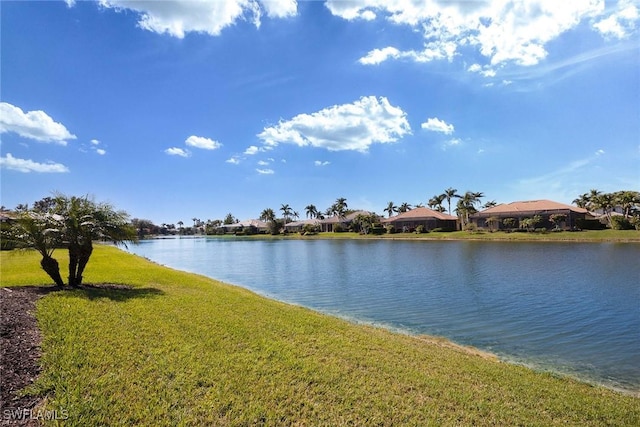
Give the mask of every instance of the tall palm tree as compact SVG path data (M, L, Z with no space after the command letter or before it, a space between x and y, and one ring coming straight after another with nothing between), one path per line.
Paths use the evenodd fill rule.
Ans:
M265 222L270 222L275 220L276 216L274 210L270 208L267 208L262 211L260 215L259 219Z
M394 212L398 212L398 209L391 200L389 203L388 201L387 207L383 210L386 212L388 212L388 216L390 217L392 216Z
M449 187L449 188L445 190L443 194L446 197L443 197L447 200L448 206L448 213L451 214L451 199L454 198L460 198L461 196L457 194L457 189L455 189L451 187Z
M572 203L581 208L586 209L588 208L590 199L588 193L583 193L585 194L582 194L577 198L572 201Z
M291 207L287 204L282 204L280 208L281 212L282 211L285 224L288 222L289 222L289 218L292 214L293 212Z
M615 201L616 205L618 205L622 208L624 216L628 219L633 211L638 209L640 206L640 192L636 191L620 191L615 193L614 192Z
M436 195L431 198L427 203L429 207L430 208L439 212L444 212L445 210L442 204L446 197L445 193L440 195Z
M469 216L477 212L476 205L481 203L480 199L485 195L481 192L472 192L468 191L458 200L456 211L461 220L463 227L469 223Z
M311 204L310 204L305 207L305 209L307 218L312 218L310 219L317 218L317 217L319 213L315 205Z
M483 209L489 209L489 208L497 206L497 202L494 200L486 202L483 206L482 205Z
M405 202L404 202L397 208L397 212L400 213L404 213L409 211L413 208L412 207L409 203Z
M348 206L346 202L346 198L338 198L331 208L332 213L340 218L344 217L346 213L347 209Z

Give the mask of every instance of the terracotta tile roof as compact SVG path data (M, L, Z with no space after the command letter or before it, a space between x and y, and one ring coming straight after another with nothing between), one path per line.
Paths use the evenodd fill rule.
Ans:
M496 206L482 211L475 215L485 216L510 214L517 215L539 213L551 211L572 211L577 213L586 214L589 212L585 209L548 200L532 200L530 201L520 201L497 205Z
M398 221L416 221L429 219L450 220L457 220L457 217L450 215L446 213L442 213L428 208L423 207L419 207L397 215L392 217L381 220L381 222L386 223Z
M333 216L320 221L322 224L341 223L350 222L354 220L357 216L361 214L365 215L369 215L372 213L367 211L359 210L360 211L355 211L343 217Z
M316 219L304 219L306 220L302 220L290 222L285 225L285 227L292 227L303 226L307 224L315 225L319 225L320 224L320 220Z

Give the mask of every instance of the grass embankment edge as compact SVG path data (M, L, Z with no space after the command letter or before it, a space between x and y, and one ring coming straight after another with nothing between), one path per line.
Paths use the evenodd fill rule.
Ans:
M42 375L28 392L47 397L47 407L69 415L68 425L134 424L139 425L243 425L257 424L342 425L346 424L417 425L452 424L499 425L637 425L640 420L640 399L547 373L541 373L474 354L438 339L408 336L365 325L357 325L300 307L263 298L249 291L197 275L169 269L111 247L98 246L87 269L85 282L129 285L131 289L90 288L52 293L37 301L37 319L43 335ZM3 287L48 283L35 254L0 254ZM61 266L66 261L59 253Z
M354 239L375 240L408 240L431 241L485 241L508 242L569 242L618 243L640 243L640 231L634 230L586 230L574 232L565 231L561 232L547 232L543 233L537 232L505 232L499 231L495 232L481 231L472 232L466 231L418 233L399 233L375 235L371 234L366 235L352 232L324 232L308 235L302 235L297 232L293 232L278 235L260 234L245 236L236 236L232 234L200 236L170 236L174 237L198 237L221 238L270 239L301 239L305 240L322 239L341 239L350 240Z

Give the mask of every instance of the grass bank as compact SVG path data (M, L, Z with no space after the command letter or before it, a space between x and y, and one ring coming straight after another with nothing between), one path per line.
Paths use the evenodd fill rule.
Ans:
M546 373L538 373L449 345L444 341L395 334L381 329L358 325L273 300L200 276L168 269L108 246L97 246L85 274L86 283L111 283L131 285L131 289L105 289L91 288L51 293L37 303L37 318L43 334L42 375L29 392L48 396L47 408L69 414L67 425L436 425L640 425L640 399ZM34 253L4 253L0 253L2 286L49 283ZM67 261L57 252L62 266Z
M292 233L274 236L262 234L242 237L257 239L369 239L393 239L446 240L472 240L495 241L542 241L575 242L635 242L640 243L640 231L634 230L587 230L576 232L548 232L544 233L536 232L496 232L480 231L472 232L466 231L444 232L435 232L419 234L413 233L400 233L376 235L363 235L351 232L324 232L302 237L299 233ZM221 237L235 237L229 235Z

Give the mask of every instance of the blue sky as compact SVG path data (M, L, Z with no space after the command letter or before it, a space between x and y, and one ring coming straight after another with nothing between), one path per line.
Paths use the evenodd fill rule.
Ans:
M60 192L71 195L92 195L136 216L159 223L223 218L229 212L240 219L257 218L262 210L288 204L302 216L308 203L324 210L342 196L350 207L382 213L388 202L419 204L448 188L480 192L497 203L544 198L566 203L594 187L604 192L640 189L640 3L636 1L382 1L153 1L88 1L1 2L1 203L9 208Z

